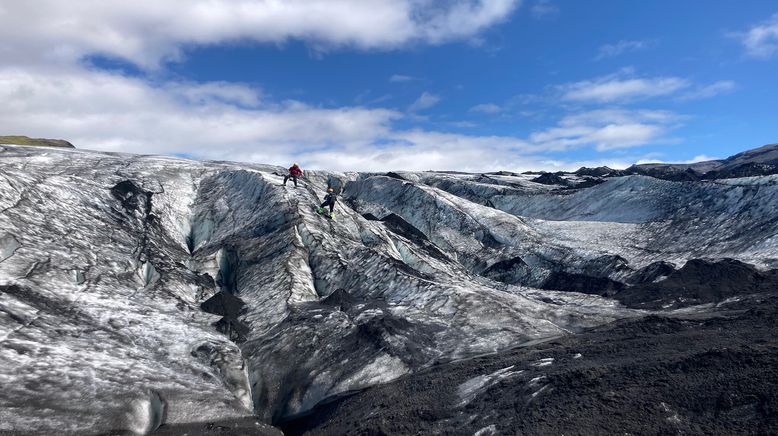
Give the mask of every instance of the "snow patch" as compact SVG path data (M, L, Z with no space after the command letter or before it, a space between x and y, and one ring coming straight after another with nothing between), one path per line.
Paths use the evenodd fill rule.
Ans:
M539 383L540 381L545 379L547 377L543 376L538 376L533 378L529 381L529 385L532 386L533 386Z
M661 401L660 406L663 411L669 415L666 419L669 422L675 425L681 424L681 419L678 413L671 408L665 403Z
M480 429L473 434L473 436L493 436L498 434L496 425L492 423L492 425L487 426Z
M468 380L458 386L457 391L460 401L459 406L461 407L467 404L491 387L503 380L517 376L525 371L513 371L514 364L486 375L481 375Z
M356 389L376 384L385 383L396 379L409 372L409 368L405 365L401 359L386 354L382 354L370 363L366 365L359 371L339 383L331 394L335 394L349 390Z
M548 385L544 385L539 389L533 393L532 392L531 398L536 398L537 396L548 388Z
M532 364L532 366L539 367L543 367L547 366L552 365L555 359L553 358L542 358L544 359L540 359Z

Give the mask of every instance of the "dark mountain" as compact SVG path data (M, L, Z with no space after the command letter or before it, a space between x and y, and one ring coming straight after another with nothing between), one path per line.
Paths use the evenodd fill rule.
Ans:
M625 171L632 174L640 174L670 180L722 179L729 178L769 175L778 173L778 144L770 144L761 147L743 152L721 160L715 160L686 164L645 164L633 165Z

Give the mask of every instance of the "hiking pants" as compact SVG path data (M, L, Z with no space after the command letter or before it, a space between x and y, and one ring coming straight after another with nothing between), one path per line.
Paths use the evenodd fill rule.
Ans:
M297 180L298 176L290 174L287 174L284 178L283 184L286 185L287 182L290 177L293 180L295 188L296 186L297 188Z
M319 206L322 208L329 206L330 212L331 213L333 213L335 204L334 202L326 201L325 201Z

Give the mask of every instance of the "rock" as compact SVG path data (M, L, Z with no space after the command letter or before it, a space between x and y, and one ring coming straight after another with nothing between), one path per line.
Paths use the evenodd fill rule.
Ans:
M615 298L628 306L644 309L671 309L707 303L721 302L727 298L774 291L778 288L778 275L776 271L762 272L752 266L733 259L724 259L716 261L710 261L702 259L692 259L681 268L670 273L665 280L644 282L628 288L617 294Z
M567 186L570 184L567 180L563 178L558 175L551 173L544 173L539 176L530 180L533 182L548 185L554 185Z

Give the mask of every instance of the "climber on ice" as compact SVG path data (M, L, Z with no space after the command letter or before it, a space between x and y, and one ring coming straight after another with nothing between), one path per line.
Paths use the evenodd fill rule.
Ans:
M318 213L324 215L325 213L325 207L329 205L329 218L334 219L334 213L333 213L336 200L337 200L337 196L332 187L327 187L327 194L324 199L324 201L317 210Z
M283 185L285 186L290 177L293 181L296 188L297 186L297 178L302 177L303 173L298 164L294 163L289 169L289 173L284 177Z

